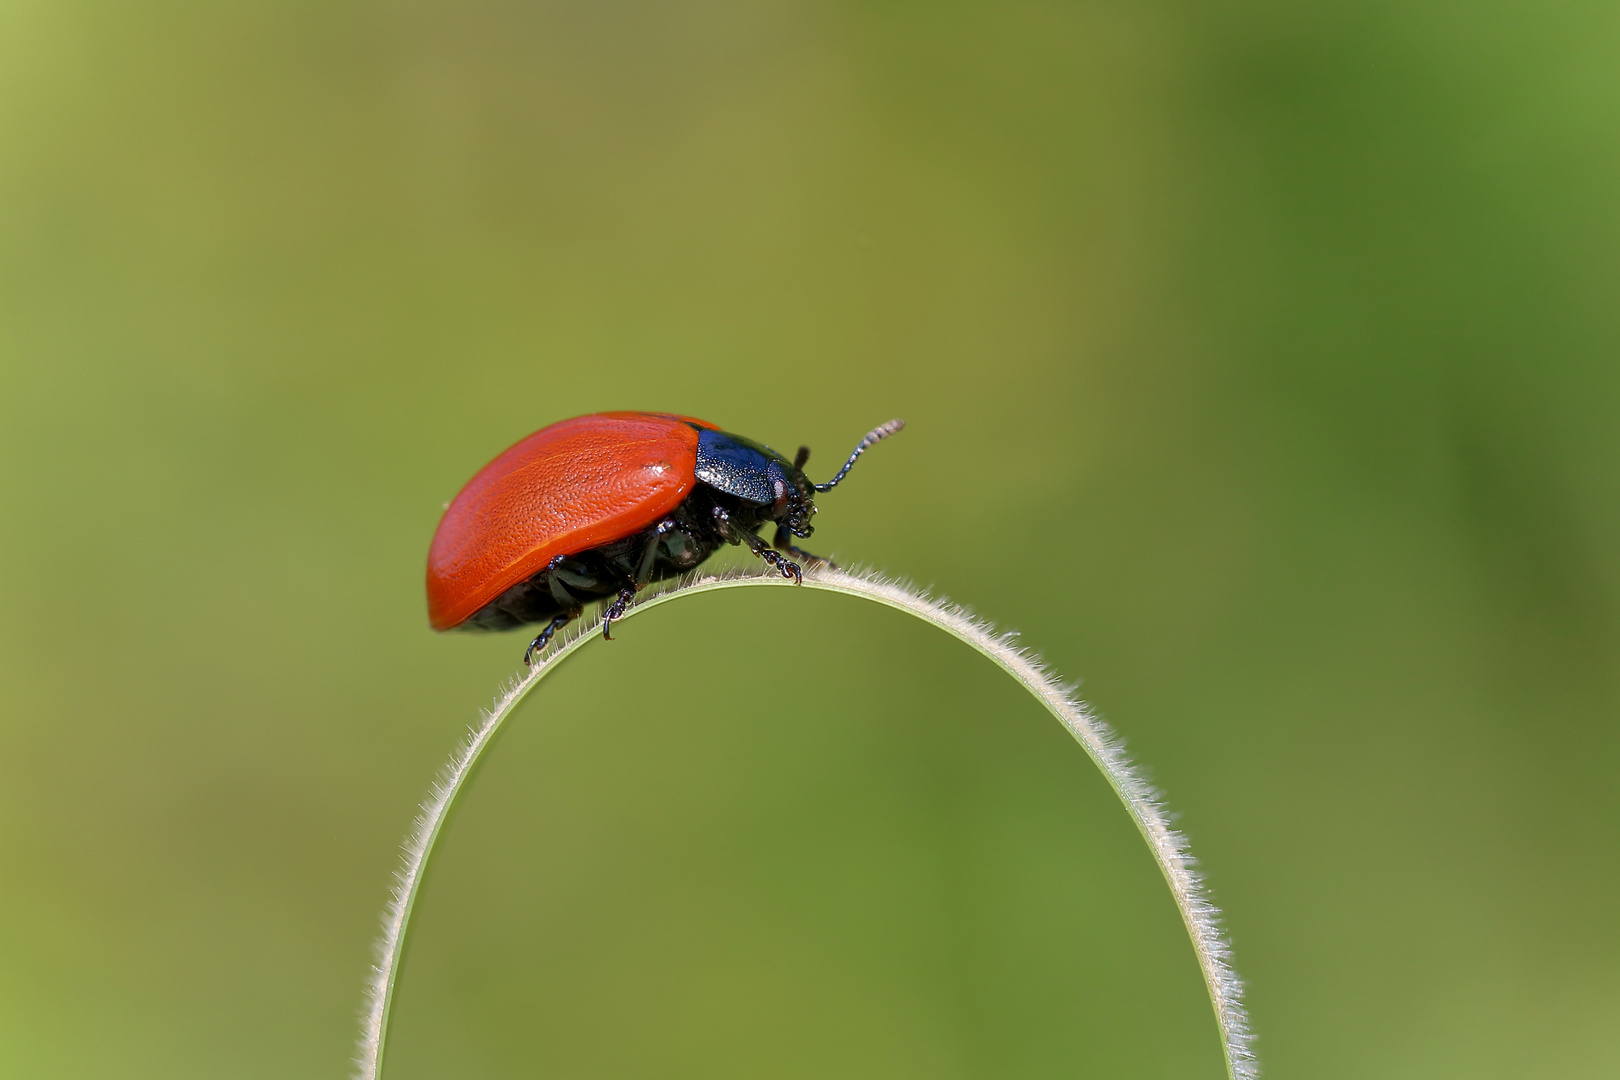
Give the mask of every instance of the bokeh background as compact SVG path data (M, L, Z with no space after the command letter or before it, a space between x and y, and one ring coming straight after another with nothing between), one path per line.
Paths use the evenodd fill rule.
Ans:
M1620 1076L1620 715L1620 10L1581 0L1010 3L241 2L7 0L0 21L0 1075L23 1077L342 1077L396 847L441 760L520 659L520 636L436 637L425 628L422 563L443 503L493 454L544 423L590 410L640 408L695 413L788 451L808 442L818 478L874 423L899 414L911 423L824 500L815 547L925 583L1022 633L1122 731L1168 793L1226 913L1269 1075L1281 1079ZM453 823L422 903L399 997L391 1077L1220 1077L1219 1047L1189 946L1147 852L1083 755L1047 716L961 647L892 613L823 595L754 590L664 607L582 654L520 714Z

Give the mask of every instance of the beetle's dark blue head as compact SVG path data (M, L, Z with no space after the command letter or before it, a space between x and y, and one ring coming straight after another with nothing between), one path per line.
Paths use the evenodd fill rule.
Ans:
M721 491L762 507L762 517L782 524L798 538L809 537L813 531L809 518L817 511L813 502L814 487L798 466L770 448L741 436L713 430L702 430L699 435L696 466L696 478Z
M813 494L830 490L845 477L861 454L872 444L902 429L905 423L897 418L875 429L863 438L845 464L830 482L812 485L802 471L810 451L802 446L793 462L766 446L737 435L708 429L700 431L697 451L696 478L721 491L762 507L761 517L780 523L799 538L809 537L813 531L809 518L816 513Z

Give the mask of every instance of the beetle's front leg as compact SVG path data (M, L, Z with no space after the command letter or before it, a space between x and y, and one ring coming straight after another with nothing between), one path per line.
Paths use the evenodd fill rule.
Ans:
M775 531L773 546L779 551L784 551L814 565L823 565L836 570L838 566L830 559L813 554L794 545L791 540L792 534L784 525L778 525Z
M779 555L761 538L752 532L735 526L723 508L715 506L713 514L716 527L722 538L733 544L745 543L754 554L776 568L783 578L792 578L796 584L802 584L802 569L800 565Z

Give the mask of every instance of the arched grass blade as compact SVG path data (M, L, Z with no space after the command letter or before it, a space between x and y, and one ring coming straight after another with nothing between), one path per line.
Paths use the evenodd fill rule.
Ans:
M1032 654L1016 645L1012 638L957 605L931 597L907 585L869 573L853 573L826 567L805 572L803 587L863 598L916 616L972 647L1020 683L1068 729L1108 780L1148 844L1174 897L1188 932L1214 1008L1230 1080L1255 1080L1260 1074L1242 1001L1242 984L1229 963L1230 950L1214 903L1209 899L1183 836L1172 827L1161 795L1129 759L1118 737ZM412 910L439 833L480 760L518 704L543 679L599 632L596 623L583 619L564 631L535 666L509 685L438 776L407 840L376 948L377 957L367 989L356 1075L361 1080L380 1080L391 1009ZM681 596L744 586L792 586L777 574L735 573L688 578L648 590L625 615L626 619Z

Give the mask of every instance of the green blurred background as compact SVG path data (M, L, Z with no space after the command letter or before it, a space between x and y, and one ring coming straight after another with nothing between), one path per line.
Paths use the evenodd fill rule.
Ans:
M823 503L815 548L918 580L1020 631L1118 727L1169 794L1227 916L1270 1077L1612 1077L1620 1074L1620 716L1620 10L1597 2L1058 3L117 3L5 0L0 23L0 1075L24 1077L342 1077L396 848L438 764L520 658L520 636L436 637L424 625L424 551L445 501L499 449L556 418L620 407L691 412L786 450L809 442L818 479L878 420L911 421ZM1047 716L961 647L890 612L819 594L747 591L665 607L583 654L520 713L447 835L400 986L392 1077L1219 1077L1215 1030L1186 938L1145 848L1082 753Z

